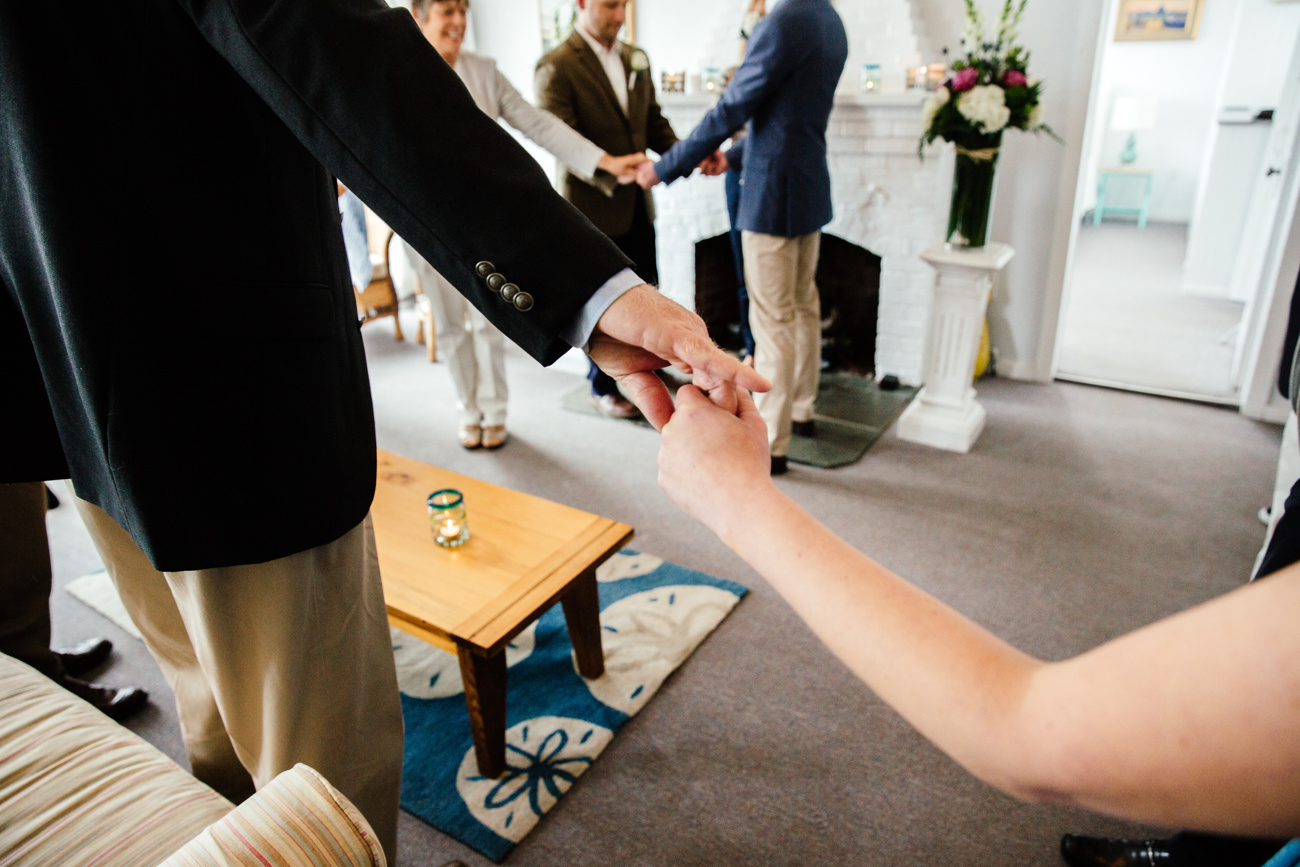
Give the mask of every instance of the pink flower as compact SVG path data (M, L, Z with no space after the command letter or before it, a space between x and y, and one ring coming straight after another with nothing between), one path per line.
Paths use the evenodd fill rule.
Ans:
M977 69L973 67L966 67L957 72L951 79L951 90L955 93L959 93L967 91L974 87L978 81L979 77L979 73Z
M1016 70L1010 70L1004 75L1003 82L1006 87L1012 87L1023 86L1027 84L1027 78L1023 72Z

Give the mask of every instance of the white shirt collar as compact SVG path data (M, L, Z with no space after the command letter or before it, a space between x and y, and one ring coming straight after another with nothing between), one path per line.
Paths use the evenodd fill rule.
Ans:
M618 40L616 39L612 48L607 48L588 32L581 23L575 23L575 29L596 53L599 58L611 57L618 57L621 63L621 46Z

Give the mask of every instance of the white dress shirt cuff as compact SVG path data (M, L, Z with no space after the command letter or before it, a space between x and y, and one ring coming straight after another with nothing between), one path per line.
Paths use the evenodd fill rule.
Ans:
M567 343L586 352L591 336L600 318L607 309L628 290L646 282L630 269L625 268L606 281L587 302L571 325L559 335Z

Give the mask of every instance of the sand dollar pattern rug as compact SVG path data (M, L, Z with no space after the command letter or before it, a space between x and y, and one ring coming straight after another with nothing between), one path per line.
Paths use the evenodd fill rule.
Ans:
M498 862L546 815L607 746L623 723L638 712L748 591L744 586L672 564L652 555L624 549L597 570L606 674L590 681L578 674L561 606L557 605L517 636L506 649L508 670L506 773L498 780L478 775L457 657L394 629L392 638L406 731L401 807ZM79 578L68 586L69 593L139 637L108 576L102 571Z
M406 746L401 806L498 862L546 815L611 741L619 728L645 704L747 592L746 587L669 563L651 555L624 550L598 569L605 675L595 680L584 679L577 671L561 607L556 605L507 647L508 674L506 771L500 779L487 779L478 774L457 658L394 629L394 649L406 728Z

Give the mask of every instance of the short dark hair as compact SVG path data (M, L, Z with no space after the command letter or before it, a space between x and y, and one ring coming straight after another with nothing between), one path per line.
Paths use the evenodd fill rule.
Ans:
M411 7L413 13L422 18L427 14L428 8L435 3L454 2L463 2L468 8L469 0L412 0Z

